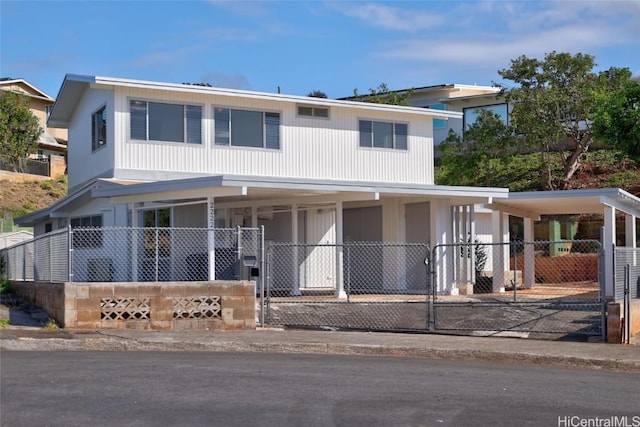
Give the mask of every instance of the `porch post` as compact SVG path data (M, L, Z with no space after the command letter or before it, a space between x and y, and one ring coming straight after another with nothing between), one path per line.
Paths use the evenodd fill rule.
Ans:
M252 206L251 209L251 227L254 228L258 228L258 223L257 206Z
M625 214L625 246L633 248L637 247L636 238L636 217L632 215Z
M131 226L133 231L132 235L131 262L131 279L134 283L138 281L138 259L139 237L140 233L138 229L139 225L138 220L138 214L137 205L139 204L135 203L131 203Z
M535 258L534 254L535 248L532 243L534 240L534 222L532 218L523 218L524 226L524 231L523 242L525 243L523 253L524 284L525 288L532 288L535 281Z
M338 298L346 298L347 294L344 290L344 279L343 258L344 254L343 241L343 201L336 201L336 214L335 216L336 228L336 292L335 296Z
M291 208L292 240L293 244L292 263L292 277L293 281L292 285L291 294L293 296L297 296L301 295L300 288L300 272L298 258L298 254L299 248L298 243L298 207L296 204L292 204Z
M446 245L452 243L453 227L453 210L449 200L435 199L430 201L430 227L431 241L434 248L438 245ZM434 264L433 268L436 272L436 292L448 292L453 295L458 295L458 289L454 286L453 277L453 272L454 268L453 263L455 249L450 246L443 246L436 250L435 256L433 260Z
M505 256L504 235L503 231L505 224L504 217L504 213L500 211L492 211L492 237L495 247L492 259L493 281L493 287L492 291L495 293L505 291Z
M603 245L604 261L602 266L603 270L602 276L604 281L605 291L605 297L614 296L614 255L616 239L615 208L604 205L604 233L602 245Z
M207 207L208 251L208 279L211 281L215 280L215 212L215 208L214 197L210 196L207 199Z

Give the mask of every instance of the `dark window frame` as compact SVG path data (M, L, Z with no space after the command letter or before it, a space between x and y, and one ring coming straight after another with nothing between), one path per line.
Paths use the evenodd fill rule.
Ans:
M358 125L359 135L359 148L366 148L404 151L408 151L408 123L394 122L387 122L375 120L359 119ZM391 126L391 134L392 140L390 145L381 145L379 141L381 136L380 128ZM375 137L378 132L378 138Z
M137 99L129 99L129 111L130 123L129 136L131 140L164 143L175 143L193 145L203 145L203 126L204 106L196 104L189 104L177 102L166 102ZM171 117L180 121L180 130L182 134L181 140L174 138L152 138L152 134L162 133L162 129L155 128L156 124L166 122L160 118L151 117L150 110L154 110L158 115L162 108L171 108L176 109L182 106L182 117Z
M92 113L92 153L106 146L107 144L107 120L106 113L107 115L106 105L104 105Z
M213 146L226 147L252 148L274 150L280 150L281 144L281 112L241 109L218 106L214 108L214 137ZM240 127L238 121L243 119L251 125L259 122L255 118L259 115L261 116L259 123L259 129L251 129L244 123L245 126ZM261 134L260 141L255 137L259 133ZM243 135L239 137L235 136L236 140L234 140L234 135ZM242 137L249 138L249 140L241 139ZM256 145L258 141L261 145Z

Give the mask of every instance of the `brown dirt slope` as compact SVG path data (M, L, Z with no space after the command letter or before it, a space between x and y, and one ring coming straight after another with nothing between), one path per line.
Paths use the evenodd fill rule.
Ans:
M0 217L4 217L5 213L9 213L15 218L51 205L63 197L67 194L67 182L66 177L55 180L49 180L38 182L33 181L21 182L6 180L0 181Z

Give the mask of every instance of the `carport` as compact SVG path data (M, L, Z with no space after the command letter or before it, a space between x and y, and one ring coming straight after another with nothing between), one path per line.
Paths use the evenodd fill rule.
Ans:
M640 198L618 188L608 188L604 189L590 189L555 191L521 192L509 193L508 199L503 199L487 205L492 210L493 242L503 241L502 231L508 222L508 215L520 217L524 219L524 242L534 241L534 221L539 220L542 215L551 215L604 214L604 225L601 240L604 256L604 262L602 266L602 280L604 280L605 296L610 297L614 296L615 267L614 262L614 255L616 243L616 212L624 213L626 226L625 247L636 247L636 217L640 216ZM533 287L535 262L525 263L523 270L523 279L525 287ZM499 291L504 279L497 273L494 277L494 291ZM498 268L505 260L494 257L494 270L500 272L504 268ZM533 260L533 253L525 254L525 258ZM533 246L524 247L524 251L533 251Z

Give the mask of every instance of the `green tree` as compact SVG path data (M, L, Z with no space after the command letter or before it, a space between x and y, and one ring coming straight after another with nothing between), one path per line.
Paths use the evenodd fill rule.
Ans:
M505 124L499 115L482 108L475 122L464 130L462 138L451 129L446 140L441 144L442 154L441 161L444 171L441 177L442 184L459 184L461 175L466 179L466 183L476 185L492 185L495 174L514 152L516 144L516 138L511 128Z
M633 158L640 159L640 83L627 78L620 89L604 93L598 98L598 103L595 110L595 117L593 125L594 133L596 138L602 140Z
M596 64L593 56L581 53L575 54L550 52L541 60L522 56L511 61L511 67L498 72L501 77L517 84L512 88L504 91L507 101L513 106L510 115L512 125L523 138L523 143L540 154L543 177L543 187L549 189L567 188L569 181L580 165L581 158L593 141L593 131L592 126L597 99L602 93L615 87L622 81L623 69L611 68L598 74L592 71ZM557 151L562 155L563 169L562 176L553 176L549 154L553 151Z
M409 100L415 90L411 89L400 91L391 91L385 83L381 83L377 89L370 88L368 94L359 94L358 89L354 89L354 94L352 100L362 102L407 106L409 105Z
M13 164L14 171L18 171L19 160L37 152L38 144L38 139L43 132L38 119L29 109L29 99L25 96L7 91L0 91L0 156Z
M319 90L313 90L307 94L308 97L325 98L327 98L327 94Z

